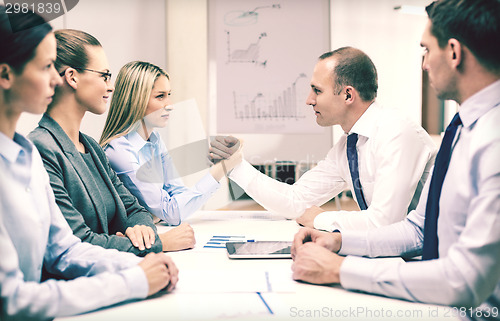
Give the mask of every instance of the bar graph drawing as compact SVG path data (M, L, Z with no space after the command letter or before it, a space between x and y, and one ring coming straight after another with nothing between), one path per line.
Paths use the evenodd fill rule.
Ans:
M298 100L302 100L297 95L297 81L301 78L305 78L307 74L301 73L294 82L277 96L273 97L267 97L262 93L257 93L251 100L244 104L239 103L237 95L235 91L233 91L235 119L244 120L266 120L270 121L277 120L284 120L293 119L298 120L306 117L302 111L298 108L305 108L302 104L298 103Z

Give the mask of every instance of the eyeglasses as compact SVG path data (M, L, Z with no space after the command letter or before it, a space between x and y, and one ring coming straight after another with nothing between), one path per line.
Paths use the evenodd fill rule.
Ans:
M106 83L110 81L112 76L113 75L109 72L98 71L96 70L84 68L72 68L81 71L88 71L96 73L101 75ZM65 70L59 74L62 76L65 74L66 70Z

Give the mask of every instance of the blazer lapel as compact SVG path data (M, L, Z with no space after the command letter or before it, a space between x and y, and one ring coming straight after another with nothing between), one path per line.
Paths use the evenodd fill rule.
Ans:
M91 143L85 135L82 135L82 140L86 146L87 146L96 166L97 169L108 188L114 199L116 207L116 214L122 213L126 213L126 210L116 189L112 180L111 179L107 170L104 166L107 161L107 159L102 160L99 156ZM99 146L95 148L100 148Z
M79 151L76 148L74 144L56 121L46 114L44 115L39 123L39 126L44 128L49 131L55 140L61 148L70 162L83 183L88 194L94 206L98 218L104 231L108 232L108 222L107 217L103 217L106 212L104 204L98 188L92 175ZM80 132L80 139L82 136Z

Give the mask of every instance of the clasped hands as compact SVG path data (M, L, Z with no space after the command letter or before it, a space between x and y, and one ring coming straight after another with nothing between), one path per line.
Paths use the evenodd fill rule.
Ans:
M148 282L148 296L152 295L164 289L167 291L173 290L178 281L178 269L171 258L162 253L150 253L139 263L139 267L141 267L144 272ZM194 247L195 243L194 231L190 225L184 223L166 232L159 235L163 245L163 251L175 251ZM149 249L155 240L155 232L151 227L143 225L135 225L137 226L127 228L124 234L118 231L116 235L129 238L133 245L141 250Z
M240 164L243 158L242 145L238 139L232 136L216 136L214 140L211 141L210 145L208 158L214 165L211 167L210 172L214 178L218 181L235 167Z
M171 258L162 253L150 253L137 265L144 271L148 284L148 296L152 295L163 289L167 291L173 290L178 281L178 269ZM120 232L115 233L117 236L128 237L134 246L142 250L149 249L155 240L155 232L151 227L143 225L135 225L137 226L127 228L124 234ZM180 227L184 232L189 231L190 226L177 227L174 230ZM192 246L194 246L194 233L192 237ZM181 247L187 246L184 243ZM171 245L171 241L167 244ZM177 239L175 236L173 239Z
M342 238L340 233L334 233L316 230L311 228L303 228L295 235L291 250L293 262L292 265L293 279L316 284L328 284L340 282L340 266L345 258L336 254L341 249Z
M196 242L194 234L194 231L190 225L186 223L182 223L168 231L158 235L162 243L162 249L164 252L184 250L187 249L194 248ZM116 233L117 236L128 237L134 246L143 252L146 249L150 249L155 240L156 236L154 231L151 227L143 225L136 225L133 227L128 227L125 232L125 236L121 231Z

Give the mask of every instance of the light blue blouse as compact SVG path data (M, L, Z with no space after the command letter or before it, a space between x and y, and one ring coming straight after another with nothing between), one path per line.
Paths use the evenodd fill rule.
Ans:
M56 204L47 173L37 150L28 140L19 134L15 134L14 141L0 132L0 293L2 305L0 309L0 320L19 319L45 319L78 314L131 299L143 298L147 297L148 285L144 272L137 264L141 259L131 254L103 248L82 242L75 236ZM60 281L51 279L41 283L42 264L52 274L60 275L71 281Z
M171 225L178 225L190 215L200 208L221 185L208 173L192 188L187 188L179 177L165 145L158 132L154 131L151 135L149 140L145 141L135 130L126 135L112 140L104 149L111 166L123 183L139 201L143 206L156 216Z

